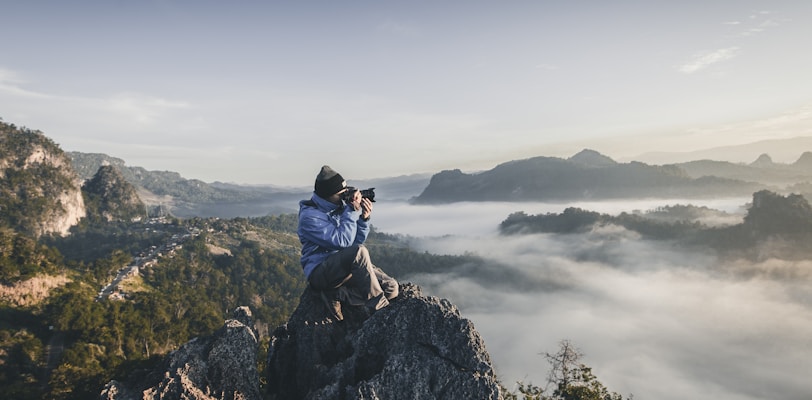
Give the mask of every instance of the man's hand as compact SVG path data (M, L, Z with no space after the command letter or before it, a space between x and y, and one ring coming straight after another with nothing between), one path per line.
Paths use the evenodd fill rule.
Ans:
M365 220L368 220L372 211L372 203L369 199L365 198L362 198L361 203L362 213L361 217Z
M363 197L360 191L356 191L353 195L352 200L349 204L355 211L361 211L362 213L361 217L365 220L369 219L370 215L372 211L372 202L368 199Z
M352 199L351 200L348 204L353 208L353 210L357 211L361 210L362 206L362 200L363 198L360 192L361 191L356 190L352 195Z

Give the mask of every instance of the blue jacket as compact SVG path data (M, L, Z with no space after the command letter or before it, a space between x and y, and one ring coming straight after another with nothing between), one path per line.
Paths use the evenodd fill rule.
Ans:
M303 200L299 202L298 227L298 236L302 245L301 256L301 263L305 275L308 279L312 271L327 257L341 249L364 243L370 231L368 222L360 218L361 212L343 204L339 206L320 197L314 193L310 200Z

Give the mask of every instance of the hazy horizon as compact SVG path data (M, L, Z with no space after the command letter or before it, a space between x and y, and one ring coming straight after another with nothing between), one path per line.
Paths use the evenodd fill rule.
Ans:
M367 179L452 169L485 170L505 161L541 155L567 157L587 147L619 160L656 151L679 152L812 135L812 55L804 50L812 33L812 3L794 1L640 2L554 2L520 1L503 4L484 1L446 2L243 2L238 5L213 1L163 0L124 2L47 0L6 4L0 34L7 38L0 64L0 115L5 121L43 131L65 150L104 153L149 170L169 170L197 180L290 186L309 185L321 165L329 164L348 178Z
M509 389L518 381L544 385L549 367L542 353L557 351L559 340L568 339L585 354L583 361L610 390L643 399L673 400L707 398L720 400L807 399L812 395L812 385L803 372L812 369L809 338L812 334L812 261L766 260L758 263L718 260L712 253L688 252L664 242L641 240L639 235L616 226L603 227L584 234L497 236L495 227L509 212L523 210L529 213L560 212L564 204L527 203L466 203L438 206L413 206L397 203L379 204L372 222L382 232L411 234L414 249L437 254L475 253L487 260L487 267L463 267L450 273L419 274L398 279L418 283L426 294L449 299L482 335L500 378ZM703 205L743 216L748 198L707 200L650 200L569 204L607 213L652 209L660 205L686 204Z

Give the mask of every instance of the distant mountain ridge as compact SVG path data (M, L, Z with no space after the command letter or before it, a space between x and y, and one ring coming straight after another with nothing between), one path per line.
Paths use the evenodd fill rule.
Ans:
M161 196L167 195L180 202L192 203L227 202L243 201L257 198L261 195L255 191L245 190L241 191L215 187L200 180L183 178L178 172L164 171L149 171L141 167L127 166L124 160L101 153L85 153L73 151L68 153L74 168L82 179L91 179L98 169L103 166L109 165L117 169L126 180L137 187L143 188L154 194Z
M677 152L659 151L648 152L631 157L623 157L623 160L633 160L657 165L668 164L675 164L698 160L708 159L738 163L750 162L762 154L768 154L775 160L780 160L787 162L799 156L799 150L812 149L812 136L801 136L785 139L768 139L740 145L721 146L692 151Z
M770 154L764 153L752 162L748 163L735 163L726 161L698 160L670 165L684 170L690 177L695 178L710 176L760 183L766 185L775 185L784 186L807 182L812 182L812 152L806 151L795 162L787 164L774 162Z
M133 186L125 181L118 169L110 165L101 165L85 182L74 170L71 159L57 144L40 132L0 122L0 224L34 237L50 234L67 235L72 227L85 218L101 221L128 221L145 216L145 207Z
M591 199L614 199L642 197L656 198L679 197L739 196L748 195L769 185L715 176L692 177L677 165L655 166L637 162L619 163L593 150L585 150L567 159L552 157L537 157L503 163L488 171L469 175L458 170L447 170L434 175L426 188L413 202L422 204L464 201L561 201Z
M458 201L563 201L585 199L614 199L638 197L682 197L745 196L762 189L781 191L782 187L805 192L812 190L812 152L804 152L793 164L776 163L770 153L762 151L748 163L737 163L708 159L661 165L652 165L637 161L622 163L589 148L566 159L542 156L505 162L488 171L470 174L457 170L442 171L432 176L416 175L349 182L362 188L376 187L380 198L391 200L410 200L416 203L444 203ZM310 195L309 182L297 189L206 182L184 178L175 171L148 171L144 168L127 166L123 160L103 154L69 152L73 167L82 179L90 179L100 167L107 165L115 167L127 181L134 186L145 203L169 207L178 217L211 216L225 217L252 216L296 212L297 201ZM805 138L796 138L803 144Z

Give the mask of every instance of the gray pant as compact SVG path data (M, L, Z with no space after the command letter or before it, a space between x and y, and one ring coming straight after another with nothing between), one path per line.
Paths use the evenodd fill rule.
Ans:
M372 263L367 248L362 245L356 245L341 250L331 255L315 268L311 273L309 279L310 284L313 289L327 292L344 302L351 305L364 305L371 309L378 310L388 305L388 301L398 296L399 290L397 281L386 274Z

